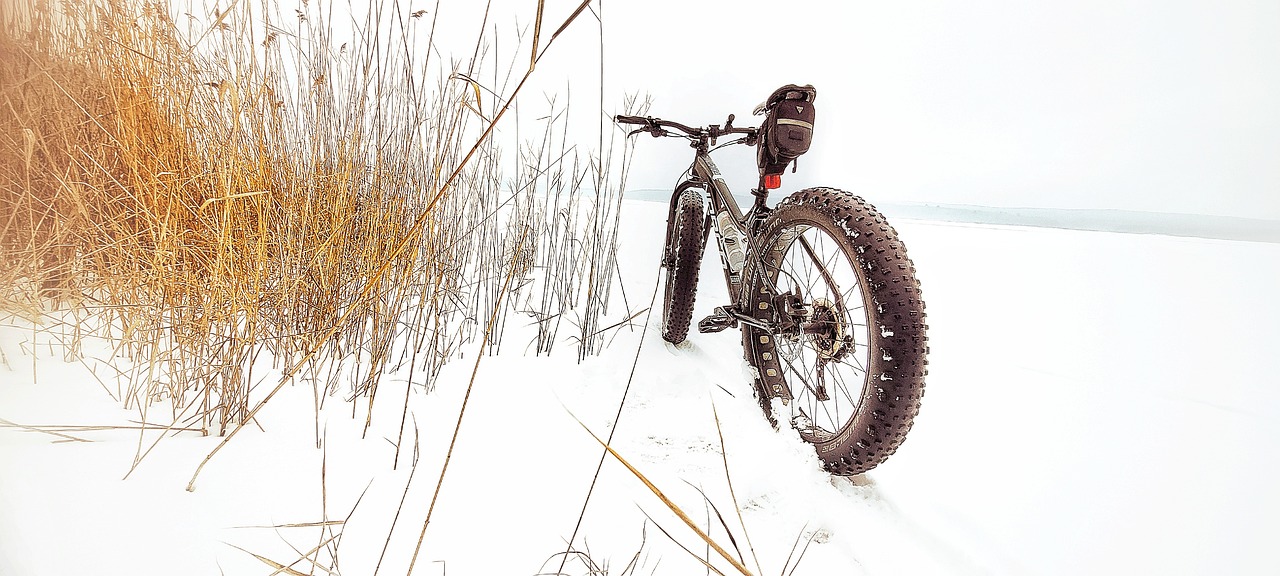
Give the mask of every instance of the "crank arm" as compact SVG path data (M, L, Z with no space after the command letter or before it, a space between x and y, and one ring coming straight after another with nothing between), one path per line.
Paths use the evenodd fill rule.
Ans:
M766 320L759 319L738 310L734 307L725 306L720 308L727 314L739 322L748 326L766 331L772 334L776 332L776 323Z

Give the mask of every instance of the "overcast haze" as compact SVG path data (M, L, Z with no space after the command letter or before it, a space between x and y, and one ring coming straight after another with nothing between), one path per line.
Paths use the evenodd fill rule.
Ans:
M821 184L850 188L880 202L928 202L1019 207L1119 209L1280 219L1280 3L1191 1L955 2L756 2L652 0L604 3L607 112L628 92L647 92L655 98L652 114L695 122L720 122L729 111L743 117L774 88L786 82L813 83L819 90L816 144L783 188ZM598 98L592 81L598 65L598 29L588 18L565 35L544 61L542 89L559 85L572 69L575 113L588 114ZM644 142L638 158L646 168L632 177L632 188L670 188L676 173L658 167L688 163L688 150L673 142ZM718 153L722 168L751 167L752 154L746 151ZM548 2L548 20L557 26L577 1ZM534 2L507 5L528 22ZM736 189L753 184L739 177Z

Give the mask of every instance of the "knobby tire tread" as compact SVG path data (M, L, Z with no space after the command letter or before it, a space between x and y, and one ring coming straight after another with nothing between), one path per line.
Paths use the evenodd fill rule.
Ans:
M846 426L828 441L811 440L828 471L838 475L858 475L884 462L901 445L919 410L927 371L928 342L925 308L913 265L895 231L875 208L857 196L831 188L811 188L797 192L780 202L756 236L765 255L778 232L799 220L826 230L851 259L863 281L863 287L871 301L866 301L871 349L860 405ZM743 325L745 358L757 370L756 391L766 415L773 421L771 401L776 386L787 386L774 353L772 365L761 354L772 349L759 341L766 332ZM750 307L755 310L760 293L759 282L764 276L753 272L748 279ZM772 366L780 376L766 377L766 368Z
M672 230L673 242L671 248L674 257L666 275L662 337L667 341L677 345L687 338L692 316L703 250L703 242L706 223L704 206L701 194L695 190L686 190L678 197Z

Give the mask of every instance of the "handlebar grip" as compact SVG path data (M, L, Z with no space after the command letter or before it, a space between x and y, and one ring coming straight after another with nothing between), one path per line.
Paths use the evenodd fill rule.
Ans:
M643 117L622 115L617 115L615 118L615 122L619 124L648 124L649 120Z

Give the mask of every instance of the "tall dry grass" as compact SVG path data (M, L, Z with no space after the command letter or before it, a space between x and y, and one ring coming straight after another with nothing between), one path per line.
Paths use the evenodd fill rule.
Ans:
M330 395L362 399L367 423L388 372L407 370L409 383L397 396L433 386L441 367L485 331L481 321L494 315L500 332L513 311L537 322L536 353L550 353L568 321L580 356L598 352L613 279L621 179L609 169L628 154L621 144L592 154L572 146L555 102L539 140L522 145L514 156L489 129L514 92L515 52L490 56L493 32L481 31L464 60L443 62L434 43L438 11L400 12L399 4L373 5L367 13L344 16L336 3L233 3L217 11L138 0L6 0L0 11L0 311L71 329L70 348L84 335L105 336L115 345L121 399L148 421L166 420L220 434L245 422L259 381L284 373L314 383L317 411ZM501 292L507 276L514 276L515 298Z
M442 62L434 42L438 11L400 13L398 4L372 4L368 13L334 16L337 3L313 0L284 10L278 2L236 2L212 11L141 0L5 0L0 3L0 316L12 313L69 335L62 341L71 357L84 336L104 337L113 344L121 400L148 421L220 435L239 428L264 400L258 382L284 374L312 383L317 410L332 395L361 400L367 427L388 373L408 374L398 396L433 387L442 366L478 340L496 353L505 325L528 321L537 326L524 351L547 355L566 340L580 359L600 351L610 328L604 323L615 288L621 193L631 153L616 131L601 129L594 152L577 146L565 121L569 94L526 107L541 121L528 141L499 140L489 129L518 89L519 54L541 55L537 24L529 46L524 32L481 32L464 60ZM705 530L603 441L604 445L708 546L703 563L723 562L750 574L728 524L715 510L736 555L713 540L709 512ZM244 550L278 572L295 573L297 564L334 572L344 520L329 520L270 528L321 528L320 541L289 566ZM607 572L571 541L559 562L578 562L591 574ZM490 41L513 38L518 48L499 55ZM432 513L428 508L410 564L417 558ZM625 102L627 113L643 113L648 103ZM620 574L638 573L638 552ZM625 309L612 319L635 318L622 293ZM67 438L70 428L41 430ZM438 496L448 460L435 485Z

